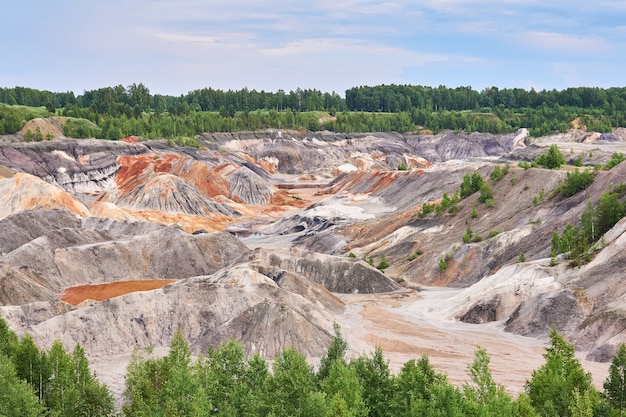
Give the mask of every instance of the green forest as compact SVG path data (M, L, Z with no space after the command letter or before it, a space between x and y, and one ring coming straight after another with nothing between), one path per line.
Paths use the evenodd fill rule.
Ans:
M304 355L288 347L270 363L258 354L246 357L241 345L232 340L217 347L209 347L206 353L193 360L187 341L177 331L165 357L156 357L150 348L135 350L127 367L123 405L116 408L108 388L97 380L79 344L69 354L57 340L48 352L38 348L29 335L19 338L0 318L0 416L264 416L284 417L385 416L548 416L552 417L621 416L626 406L626 346L622 345L613 359L601 392L592 385L591 374L584 370L574 353L574 347L553 327L549 335L550 343L544 354L545 363L531 373L523 392L514 397L492 377L488 352L480 346L476 347L474 359L467 367L468 382L459 387L450 383L446 375L435 371L427 356L408 360L397 373L393 373L381 350L377 348L372 354L350 358L346 356L348 346L336 324L334 336L316 369L309 365Z
M0 134L11 134L20 130L30 118L55 115L76 118L65 126L65 135L80 138L92 137L115 140L132 135L148 139L163 139L191 138L206 132L256 131L269 128L308 131L324 130L347 133L366 132L439 132L446 129L470 132L509 133L521 128L528 128L532 137L567 131L575 118L590 131L609 132L614 128L626 126L626 87L607 88L580 87L561 90L536 90L487 88L479 92L469 87L448 88L405 85L356 86L345 91L345 98L334 92L330 93L312 89L270 92L243 89L226 91L209 88L195 90L179 96L152 94L146 86L140 83L127 86L106 87L76 95L72 92L51 92L22 87L0 88ZM26 140L44 140L35 131Z

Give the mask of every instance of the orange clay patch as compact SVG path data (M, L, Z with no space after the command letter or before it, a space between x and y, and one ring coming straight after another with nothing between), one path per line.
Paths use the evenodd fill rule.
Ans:
M157 289L177 280L164 280L146 280L124 281L114 282L110 283L80 286L66 288L63 293L59 298L60 300L76 306L86 300L102 301L129 293L139 291L145 291Z

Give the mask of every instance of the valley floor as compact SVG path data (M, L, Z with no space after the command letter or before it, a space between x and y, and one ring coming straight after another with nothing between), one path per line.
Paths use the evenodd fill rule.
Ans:
M486 349L490 356L490 366L495 380L506 387L511 394L523 391L526 380L530 379L532 370L537 369L545 362L543 356L547 344L538 339L511 334L503 330L503 323L497 322L486 324L470 324L448 319L441 314L441 307L459 291L442 288L429 288L419 292L413 291L390 294L359 294L339 295L347 306L345 313L337 318L344 336L353 354L372 353L377 346L382 348L392 370L397 373L405 362L426 354L435 369L446 374L451 382L459 386L468 381L467 367L473 362L475 347L480 346ZM592 373L594 385L600 389L608 374L609 363L598 363L584 360L585 352L576 352L584 369Z

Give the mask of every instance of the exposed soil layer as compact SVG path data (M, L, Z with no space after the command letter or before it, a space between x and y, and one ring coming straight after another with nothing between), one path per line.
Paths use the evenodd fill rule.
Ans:
M103 301L107 299L138 291L146 291L158 289L177 280L145 280L123 281L102 284L78 286L65 289L59 299L75 306L87 300Z

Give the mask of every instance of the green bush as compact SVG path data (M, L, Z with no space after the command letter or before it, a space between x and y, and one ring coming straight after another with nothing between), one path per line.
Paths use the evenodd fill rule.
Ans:
M439 261L438 267L440 271L440 272L444 272L448 267L448 265L447 261L443 258L442 257Z
M484 182L483 182L480 187L480 195L478 199L478 201L485 203L489 200L493 200L493 194L491 188L488 183Z
M478 172L476 172L471 175L469 174L464 175L460 189L460 198L464 199L470 196L476 192L479 191L484 181Z
M382 254L379 262L377 266L376 267L378 270L383 271L389 267L389 264L386 258L386 254Z
M490 175L490 178L494 183L502 179L504 175L504 173L500 166L495 166Z
M549 169L557 169L565 164L565 160L561 152L556 144L552 144L548 150L540 155L535 161L539 165Z
M555 191L558 192L564 197L569 197L574 195L590 186L592 184L595 177L594 172L588 169L581 172L577 167L574 170L567 173L566 176L565 182L559 186Z
M407 259L407 261L411 261L422 255L424 253L420 250L414 251L416 252L411 253Z
M63 127L63 132L64 136L74 138L95 138L100 137L101 129L94 123L89 120L81 118L71 118L66 121Z
M418 217L422 218L435 211L437 206L438 205L428 203L424 203L418 215Z
M607 163L605 166L605 170L609 170L616 166L620 163L626 159L623 153L621 153L615 152L617 153L613 153L611 158Z
M472 230L470 229L469 224L466 229L466 231L462 238L463 243L467 244L468 243L472 240L473 234Z

